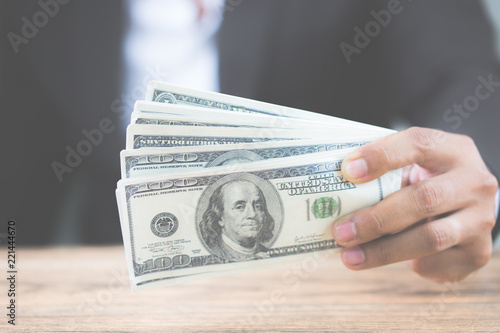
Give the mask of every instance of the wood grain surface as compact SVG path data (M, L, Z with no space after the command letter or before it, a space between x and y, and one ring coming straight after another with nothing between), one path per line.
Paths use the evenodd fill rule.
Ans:
M18 270L16 303L17 311L16 327L7 324L7 280L2 276L0 288L2 315L0 332L319 332L369 332L386 331L483 332L500 331L500 252L496 252L488 265L459 284L439 284L418 277L403 263L366 271L356 272L344 268L337 254L295 264L201 280L173 286L131 293L123 247L110 247L45 248L17 249Z

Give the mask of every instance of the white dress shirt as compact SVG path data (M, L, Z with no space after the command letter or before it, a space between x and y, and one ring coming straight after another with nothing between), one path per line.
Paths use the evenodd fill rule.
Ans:
M222 19L224 0L130 0L126 2L129 15L129 27L125 35L123 53L125 74L123 90L128 109L131 113L134 100L144 100L147 82L151 80L159 80L192 88L219 92L218 64L218 57L215 36ZM124 120L124 127L128 124L130 118L126 116Z

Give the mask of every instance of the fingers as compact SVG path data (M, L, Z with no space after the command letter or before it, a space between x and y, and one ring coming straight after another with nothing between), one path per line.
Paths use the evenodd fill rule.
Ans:
M458 244L471 239L476 239L485 232L486 228L478 230L473 224L465 224L461 222L473 219L476 213L468 211L461 211L447 217L416 225L408 230L392 235L388 235L368 243L343 249L341 257L344 263L348 268L356 270L376 267L392 263L426 256L445 251Z
M462 208L473 198L464 195L456 189L456 180L459 175L452 172L405 187L389 196L374 206L366 208L345 216L333 223L333 234L335 239L341 246L353 246L368 242L385 235L395 233L412 226L415 222Z
M484 266L490 259L492 252L492 243L491 238L486 238L480 245L479 247L461 246L450 248L449 250L413 260L411 263L412 269L421 276L427 278L440 282L456 282L462 280L472 272Z
M342 170L346 179L354 183L361 183L374 180L388 171L403 168L402 190L392 194L376 205L347 215L334 222L334 238L341 245L346 247L342 252L342 260L347 267L356 270L370 268L411 259L413 268L420 275L442 281L460 280L486 263L491 255L491 230L494 224L494 197L498 187L496 179L487 169L473 141L467 137L430 129L412 128L361 146L343 161Z
M465 136L457 135L431 129L413 127L408 129L377 140L359 148L346 158L342 164L342 172L349 181L356 183L366 182L378 178L388 171L398 169L411 164L418 164L430 170L435 170L439 172L445 171L460 160L464 149L477 150L472 140Z
M433 205L423 205L416 200L415 205L427 207L427 212L421 216L440 216L429 222L413 220L419 216L419 209L412 210L411 206L405 207L404 202L413 202L411 192L413 188L426 188L437 183L449 182L458 176L453 171L443 175L414 184L390 196L375 206L358 211L346 217L347 221L341 222L334 231L334 237L338 243L348 247L342 251L342 259L347 267L353 269L364 269L417 258L414 262L414 270L422 276L449 281L463 278L473 271L481 267L488 261L491 254L491 231L495 223L494 200L489 199L493 196L487 193L494 184L480 175L471 179L472 185L465 187L476 195L468 196L454 187L439 197L447 199L432 201ZM456 248L465 249L463 255L454 257L438 256L439 253L446 253ZM351 241L340 240L350 235L355 235ZM454 204L465 207L458 209L453 209ZM449 212L445 217L441 211ZM451 259L458 261L445 261Z

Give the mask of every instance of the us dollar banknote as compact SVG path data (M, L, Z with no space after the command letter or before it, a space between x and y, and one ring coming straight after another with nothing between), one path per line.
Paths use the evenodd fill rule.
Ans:
M268 115L226 111L219 109L212 109L175 104L139 101L134 104L134 111L131 116L131 124L151 124L195 126L249 127L283 128L296 129L321 129L334 130L338 128L347 129L357 132L362 128L369 133L386 135L395 131L376 127L367 127L358 123L352 124L335 123L329 122Z
M216 127L209 127L193 131L192 127L180 126L172 126L150 125L142 125L132 124L127 127L126 149L137 149L167 147L198 146L221 145L244 143L263 142L281 140L299 140L298 136L302 134L303 132L282 129L278 130L259 128L238 128ZM311 137L312 133L308 136Z
M275 141L244 144L205 146L195 146L146 149L122 150L121 155L121 175L123 179L165 174L170 174L189 171L196 169L214 167L231 164L242 163L302 155L312 154L320 152L333 151L358 147L372 141L373 137L361 137L350 142L335 142L330 139L316 140Z
M223 127L215 126L199 127L194 130L192 126L174 126L131 124L127 129L126 149L134 149L164 147L191 146L223 145L241 143L247 143L290 140L313 139L321 138L335 140L335 138L341 138L346 141L350 141L359 137L360 133L347 128L338 128L329 130L323 129L301 129L267 128L263 127L255 128ZM375 137L382 137L380 133L374 134L369 131L364 131L363 135Z
M334 220L350 212L376 203L400 188L401 170L391 171L378 179L364 184L352 184L345 179L340 171L342 160L352 149L311 154L306 159L301 156L296 156L228 166L221 166L187 173L121 180L118 184L117 195L127 260L133 289L169 284L173 281L198 274L208 274L257 268L267 264L301 259L317 251L327 251L338 247L331 235L331 225Z
M159 125L167 125L171 126L175 125L184 126L233 127L268 128L302 129L307 128L312 129L316 128L326 130L333 130L335 126L323 123L309 122L303 120L270 116L260 116L262 115L250 116L247 114L227 114L227 112L212 110L204 110L203 114L199 114L187 113L183 114L165 113L141 112L133 112L131 116L131 124Z
M302 128L317 128L315 127L328 128L332 125L324 122L259 114L253 114L227 111L219 109L213 109L183 105L142 101L137 101L134 106L134 110L131 123L151 123L155 118L159 122L165 123L170 118L183 123L192 122L209 126L215 125L222 126L255 127Z
M218 93L198 90L181 87L158 81L150 81L148 85L146 96L146 101L150 101L162 103L179 104L195 107L200 107L223 110L242 113L259 114L283 117L303 119L313 121L326 122L330 124L350 126L361 129L368 130L387 130L379 127L340 118L302 110L249 99Z
M229 122L217 119L196 117L184 115L184 116L172 114L173 115L156 115L140 113L132 113L131 118L131 123L139 125L156 125L179 126L192 126L215 127L243 127L258 128L262 126L252 124Z

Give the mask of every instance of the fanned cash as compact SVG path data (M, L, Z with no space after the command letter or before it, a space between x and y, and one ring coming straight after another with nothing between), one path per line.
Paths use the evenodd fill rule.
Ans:
M401 170L392 171L367 184L354 184L347 181L341 173L341 161L357 147L392 133L387 129L343 119L233 96L184 88L154 81L148 85L146 101L138 101L135 105L127 131L126 148L121 154L122 179L118 183L116 192L124 244L132 289L137 290L278 264L337 249L331 230L332 222L350 212L375 204L401 187Z
M208 169L202 171L143 179L139 178L119 181L117 194L122 210L122 231L132 270L133 285L135 289L152 284L172 283L172 278L193 274L231 270L235 271L246 267L258 267L263 261L275 263L292 260L299 255L338 247L332 237L331 223L342 215L376 203L399 188L401 181L400 173L393 171L370 183L355 185L345 180L340 171L341 162L347 151L338 152L314 153L307 160L300 156Z

